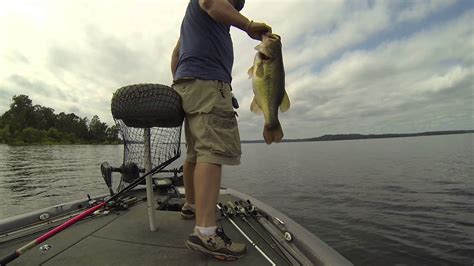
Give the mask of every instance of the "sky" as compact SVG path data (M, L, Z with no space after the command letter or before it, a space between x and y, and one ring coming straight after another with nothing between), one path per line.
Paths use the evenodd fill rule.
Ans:
M403 133L445 130L474 129L474 1L436 0L351 0L248 0L241 13L250 19L269 24L282 38L287 91L291 104L289 111L278 114L286 138L302 138L333 134L360 133L364 134ZM36 104L53 108L57 112L74 113L81 117L99 116L102 121L112 125L111 104L112 94L120 87L140 83L158 83L168 85L172 83L170 64L171 53L178 38L180 26L188 1L100 0L48 1L0 0L0 115L7 111L14 95L26 94ZM233 91L239 102L238 117L241 139L262 139L263 117L249 111L253 93L247 70L252 64L257 42L235 27L231 31L234 46Z

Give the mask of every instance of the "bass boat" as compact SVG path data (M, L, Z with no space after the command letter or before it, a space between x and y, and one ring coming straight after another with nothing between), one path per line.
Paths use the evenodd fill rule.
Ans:
M211 256L189 250L184 243L194 226L194 220L182 219L180 212L185 201L182 180L182 167L171 167L181 153L181 127L184 117L179 96L169 87L158 84L138 84L121 88L112 96L112 113L124 143L123 165L115 167L106 162L101 163L100 171L110 193L65 203L0 220L0 265L11 265L215 265L228 263L238 265L352 265L348 260L302 226L274 208L250 196L230 188L221 187L216 214L219 225L230 239L247 244L247 255L233 262L221 261ZM120 176L118 185L113 185L114 174Z

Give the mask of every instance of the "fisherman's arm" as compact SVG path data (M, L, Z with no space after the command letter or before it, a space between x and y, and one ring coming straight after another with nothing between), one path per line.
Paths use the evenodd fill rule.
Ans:
M171 60L171 70L173 78L174 78L176 71L177 66L179 58L179 53L180 43L179 38L174 49L173 50Z
M199 4L202 9L212 18L216 21L227 25L231 25L240 29L246 32L250 37L254 39L261 40L261 35L267 32L271 32L271 27L264 23L256 22L250 20L241 14L226 0L199 0Z

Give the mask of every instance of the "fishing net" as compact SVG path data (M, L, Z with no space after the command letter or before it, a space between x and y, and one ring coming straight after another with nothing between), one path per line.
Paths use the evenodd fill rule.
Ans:
M122 169L122 177L124 182L130 182L134 179L138 178L138 172L144 172L145 167L146 137L145 129L149 128L151 167L153 169L160 167L164 164L169 164L180 156L181 127L184 117L184 113L181 106L181 100L178 94L172 88L159 84L138 84L120 88L114 95L112 99L112 113L120 135L123 139L124 143L124 153Z
M180 156L180 139L181 127L164 128L162 127L154 127L150 129L150 149L152 169L157 167L173 158ZM116 119L116 124L124 141L124 151L123 164L128 167L132 164L136 164L140 170L145 169L145 161L144 159L145 149L144 142L145 144L144 129L142 128L134 128L126 126L122 119Z

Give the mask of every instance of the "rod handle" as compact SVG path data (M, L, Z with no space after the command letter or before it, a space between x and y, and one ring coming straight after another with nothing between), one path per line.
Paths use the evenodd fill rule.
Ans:
M1 259L0 261L0 265L2 266L6 265L10 262L14 260L19 257L19 253L18 253L15 251L13 252L7 256Z
M229 201L227 203L228 207L232 209L233 210L237 210L235 204L233 202Z

